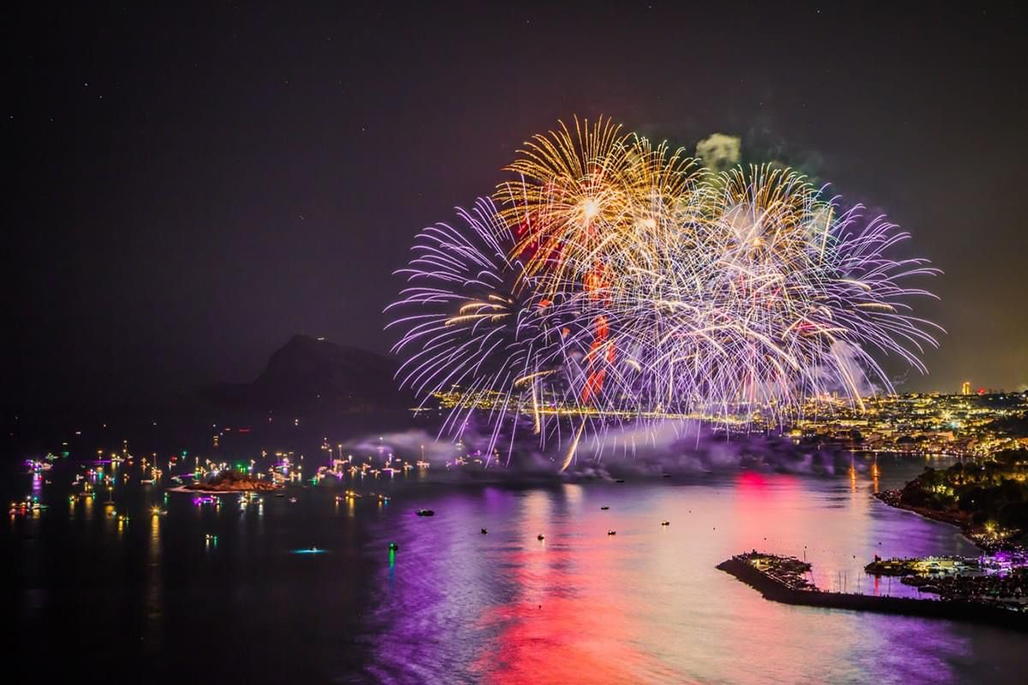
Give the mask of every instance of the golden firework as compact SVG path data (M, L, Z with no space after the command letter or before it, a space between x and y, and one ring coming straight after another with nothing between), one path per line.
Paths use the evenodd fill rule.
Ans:
M524 260L526 277L545 274L545 287L551 295L584 286L588 292L610 298L620 290L620 283L610 276L652 270L665 243L663 232L681 230L681 216L689 211L699 166L680 149L672 151L665 142L654 147L645 137L621 134L621 127L602 117L593 123L575 118L572 130L560 121L558 130L534 136L506 169L518 177L499 186L495 194L502 220L516 237L512 258Z

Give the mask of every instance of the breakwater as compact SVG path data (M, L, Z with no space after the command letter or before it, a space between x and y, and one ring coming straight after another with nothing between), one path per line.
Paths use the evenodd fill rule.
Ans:
M969 601L904 598L850 593L825 592L812 587L797 589L779 580L769 573L756 567L751 560L751 555L738 555L717 565L718 569L730 574L759 591L765 599L788 604L835 609L839 609L977 622L1028 632L1028 613L1021 612Z

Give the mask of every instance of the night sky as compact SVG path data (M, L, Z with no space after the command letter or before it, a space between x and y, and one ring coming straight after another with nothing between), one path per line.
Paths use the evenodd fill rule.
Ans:
M390 343L381 311L399 289L391 271L403 265L414 233L491 191L521 141L566 117L610 115L631 129L690 148L715 131L742 137L746 156L787 161L832 184L835 192L887 213L914 236L909 252L928 256L946 274L926 284L943 298L918 310L948 329L940 349L926 354L930 377L910 373L900 390L957 390L961 381L1008 390L1028 382L1028 227L1024 167L1028 154L1024 13L1013 4L835 8L789 3L574 3L555 8L546 3L278 4L209 2L189 8L180 3L115 5L49 3L8 16L3 28L7 76L3 123L8 174L3 210L3 402L150 400L206 381L248 381L261 370L269 353L298 332L386 352Z

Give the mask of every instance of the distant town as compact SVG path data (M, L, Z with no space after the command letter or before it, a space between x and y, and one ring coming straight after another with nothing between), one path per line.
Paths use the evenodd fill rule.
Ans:
M984 457L1002 450L1028 447L1028 393L970 393L966 384L962 394L920 394L886 395L866 399L864 409L836 405L833 411L798 420L788 431L793 438L838 443L852 443L864 451Z
M1003 450L1028 448L1028 392L972 391L970 383L966 381L958 394L914 393L866 397L861 406L850 405L835 397L815 397L806 402L802 415L776 426L761 412L731 417L690 414L635 413L628 411L622 413L626 419L634 416L709 421L732 430L778 430L795 441L823 446L844 446L860 451L967 457L985 457ZM435 394L435 406L414 408L415 414L456 409L497 409L504 398L489 392L465 392L455 387L448 392ZM518 408L525 414L589 415L599 412L588 407L567 407L552 398L543 397L534 408L529 402Z

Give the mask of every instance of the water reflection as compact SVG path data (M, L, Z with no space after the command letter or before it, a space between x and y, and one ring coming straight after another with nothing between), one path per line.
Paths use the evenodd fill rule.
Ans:
M160 644L162 638L163 588L161 537L161 515L159 511L151 514L150 519L149 540L147 550L147 568L145 584L145 612L146 613L144 643L151 649L156 645Z
M754 472L628 483L557 484L531 487L415 485L386 505L370 497L335 500L336 491L312 487L244 507L228 497L220 507L117 484L112 503L108 492L78 499L71 518L64 506L52 506L46 516L11 518L0 539L12 586L22 588L10 622L24 627L19 645L34 666L52 666L52 653L75 655L65 670L72 671L113 644L119 646L110 679L130 681L141 673L162 683L196 676L198 644L211 650L203 655L204 673L227 681L452 683L457 682L1016 682L1026 661L1022 635L946 622L776 605L713 566L734 553L754 547L807 558L815 567L811 578L822 588L895 594L914 590L885 578L877 584L861 570L874 555L974 554L955 529L883 505L870 497L875 487L894 488L920 470L920 462L869 458L856 456L853 478L846 470L826 478ZM29 487L29 474L21 474L19 498ZM88 617L88 631L65 618ZM413 515L421 507L436 510L434 518ZM324 554L291 554L315 546Z
M814 564L813 581L827 589L900 594L904 589L877 587L861 568L875 554L973 553L973 548L947 528L885 507L869 497L877 477L858 467L855 489L849 476L819 480L791 475L743 473L727 481L677 486L592 484L518 490L486 488L478 492L452 492L431 501L438 514L431 520L401 514L391 534L400 537L401 550L375 592L375 653L369 671L374 677L406 682L486 681L491 682L836 682L872 680L887 682L943 682L963 679L968 674L957 667L973 646L966 632L951 623L779 605L762 599L758 593L713 568L718 562L743 549L762 548L805 557Z

